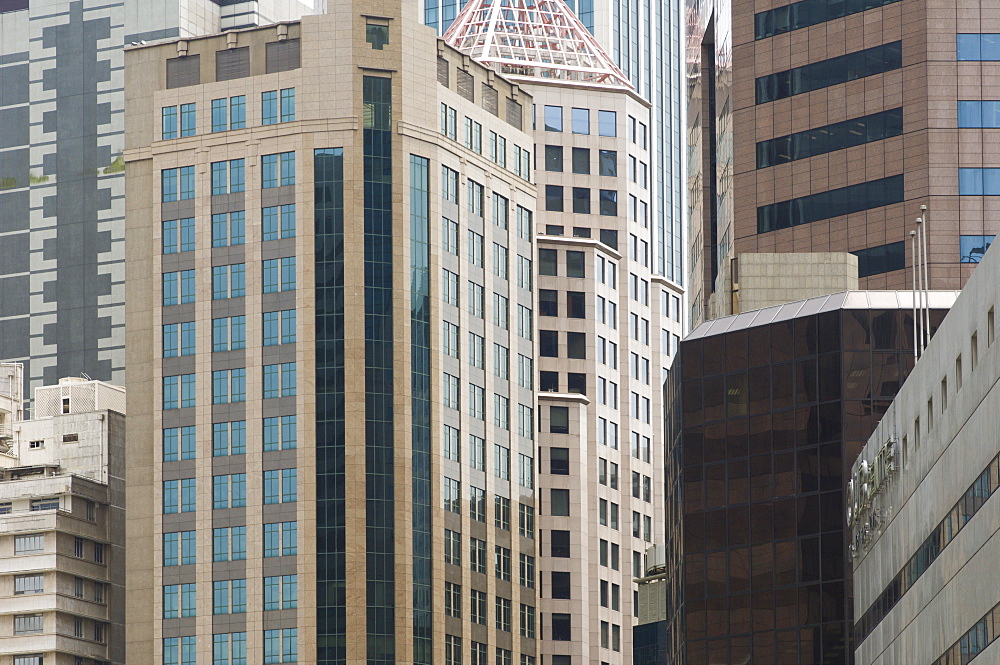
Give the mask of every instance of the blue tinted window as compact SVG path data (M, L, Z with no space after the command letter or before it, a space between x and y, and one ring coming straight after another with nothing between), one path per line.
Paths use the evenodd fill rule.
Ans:
M244 95L236 96L230 98L230 129L241 129L245 128L246 122L246 114L245 110L246 104L246 99Z
M278 110L277 91L270 91L262 93L262 124L266 125L270 124L274 124L278 122Z
M958 101L958 127L963 128L1000 128L1000 101L972 101Z
M958 61L1000 61L1000 34L957 34L956 39L956 56Z
M226 131L228 128L227 108L228 109L227 99L226 98L212 100L212 132Z
M182 137L195 135L196 131L196 105L193 103L181 105L181 129L180 134Z
M1000 168L959 168L959 195L984 195L989 196L1000 195Z
M996 235L962 235L960 238L960 263L979 263L985 253L989 248Z
M563 127L562 106L544 106L544 125L545 131L559 132L563 132Z
M177 138L178 132L178 115L176 106L162 107L162 139L167 140Z

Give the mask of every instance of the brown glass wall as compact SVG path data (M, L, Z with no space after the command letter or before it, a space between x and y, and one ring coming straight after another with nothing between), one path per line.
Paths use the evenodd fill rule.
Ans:
M683 517L684 638L688 665L716 663L837 664L853 663L850 563L846 548L843 492L851 465L913 365L911 312L905 311L841 310L683 342L680 354L683 408L681 498ZM932 329L936 329L945 312L934 312Z

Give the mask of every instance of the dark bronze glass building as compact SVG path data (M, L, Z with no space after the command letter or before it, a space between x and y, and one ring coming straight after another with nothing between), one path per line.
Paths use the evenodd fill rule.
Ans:
M843 506L846 482L851 466L914 364L912 294L891 292L844 292L702 323L681 345L679 373L682 419L668 462L668 515L678 515L667 543L672 576L681 591L676 608L670 608L671 628L682 648L673 650L670 662L704 665L711 663L840 664L853 663L851 574ZM931 293L931 327L934 331L956 296L952 291Z

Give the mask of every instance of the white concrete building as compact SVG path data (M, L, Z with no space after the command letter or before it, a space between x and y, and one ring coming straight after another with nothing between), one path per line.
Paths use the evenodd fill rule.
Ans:
M0 364L0 665L94 665L125 662L123 589L124 575L124 389L102 382L71 378L35 391L35 419L21 420L20 365Z
M1000 485L1000 438L997 433L997 414L1000 410L1000 362L995 337L995 310L1000 298L1000 255L988 251L853 466L846 516L850 526L854 571L855 660L858 665L908 665L914 663L958 665L1000 662L1000 644L995 643L1000 627L1000 578L995 571L1000 549L1000 502L990 499Z

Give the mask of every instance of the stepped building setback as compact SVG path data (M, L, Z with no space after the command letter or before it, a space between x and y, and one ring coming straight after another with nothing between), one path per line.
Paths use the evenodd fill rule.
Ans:
M20 364L0 364L0 625L0 662L4 665L80 664L91 665L122 665L126 662L124 573L125 391L120 387L79 378L64 378L56 385L36 388L34 419L23 420Z

